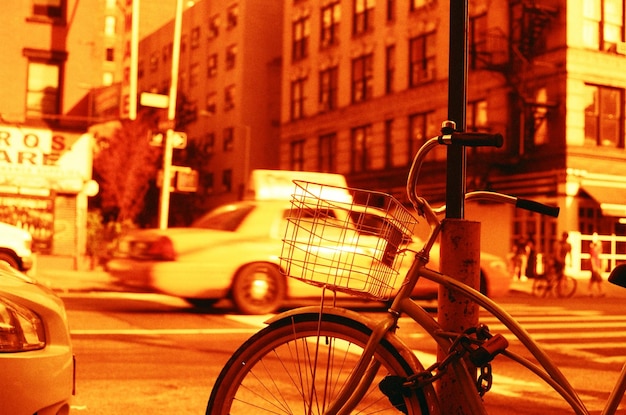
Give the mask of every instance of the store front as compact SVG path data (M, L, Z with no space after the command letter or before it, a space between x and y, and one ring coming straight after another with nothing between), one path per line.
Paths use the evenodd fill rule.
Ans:
M15 225L29 231L33 238L33 250L38 254L65 256L79 258L85 251L86 230L87 196L95 194L97 187L92 180L92 142L90 134L20 126L0 124L0 221Z

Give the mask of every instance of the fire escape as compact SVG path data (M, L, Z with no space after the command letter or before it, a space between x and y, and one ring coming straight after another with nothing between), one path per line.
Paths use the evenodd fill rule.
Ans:
M485 51L475 50L474 54L478 55L484 69L500 72L505 76L519 104L520 120L520 127L519 154L524 154L535 141L535 133L546 120L550 112L557 104L544 99L538 99L537 92L531 83L535 78L535 68L540 63L538 58L546 49L546 36L547 28L559 13L556 8L541 5L539 0L511 0L510 5L510 26L508 34L498 28L492 29L486 34Z

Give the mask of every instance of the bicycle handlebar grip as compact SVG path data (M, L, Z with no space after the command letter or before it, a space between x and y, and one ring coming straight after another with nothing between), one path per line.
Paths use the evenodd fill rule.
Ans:
M554 217L558 217L561 208L546 205L532 200L526 199L518 198L516 203L516 207L517 207L542 214Z
M440 144L456 144L471 147L495 147L499 148L502 147L504 140L503 136L499 133L493 134L470 132L453 132L453 133L442 136L439 139Z

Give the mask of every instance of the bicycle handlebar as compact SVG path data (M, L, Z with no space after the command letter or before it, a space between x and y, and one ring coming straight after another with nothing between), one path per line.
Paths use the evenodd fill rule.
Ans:
M452 133L443 135L438 137L438 142L441 144L453 144L471 147L483 147L487 146L500 148L503 144L504 140L502 135L498 133L494 134L463 132L452 132Z
M452 132L445 134L430 139L417 151L410 169L407 181L407 196L419 215L425 218L430 225L434 226L440 223L437 215L445 212L445 206L433 209L424 198L417 195L416 189L419 173L425 157L431 149L441 144L450 145L459 145L471 147L488 146L500 148L503 144L503 136L499 134ZM555 217L559 215L560 208L543 204L532 200L515 197L495 192L477 191L465 194L465 200L487 200L512 204L519 208Z

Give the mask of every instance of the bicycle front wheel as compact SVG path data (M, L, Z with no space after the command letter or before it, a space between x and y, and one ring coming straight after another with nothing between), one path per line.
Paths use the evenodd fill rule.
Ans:
M237 350L219 375L208 402L206 415L295 414L323 414L338 395L361 354L371 332L368 327L354 320L333 315L311 313L291 317L271 324L252 337ZM408 376L421 369L405 359L400 351L389 341L385 339L377 347L373 359L380 363L380 367L366 394L352 413L367 414L397 414L401 413L379 389L378 384L386 375ZM402 412L413 415L438 413L438 402L431 385L412 391L401 398L403 405Z
M575 292L577 287L577 280L570 276L564 276L557 282L557 295L562 298L569 298L573 296Z

